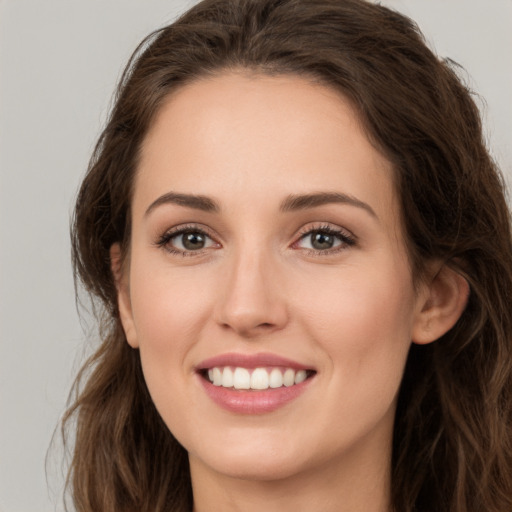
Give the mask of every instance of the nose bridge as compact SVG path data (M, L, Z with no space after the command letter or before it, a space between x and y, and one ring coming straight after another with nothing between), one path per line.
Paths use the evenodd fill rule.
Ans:
M279 286L277 258L268 248L245 244L234 252L231 259L227 262L224 275L222 299L218 305L218 318L223 327L231 329L244 336L251 337L263 332L267 332L282 328L287 320L286 300L284 290Z

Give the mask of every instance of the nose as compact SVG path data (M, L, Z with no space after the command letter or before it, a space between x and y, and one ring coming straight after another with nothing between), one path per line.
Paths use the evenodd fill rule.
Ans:
M216 304L216 321L223 329L232 331L245 338L253 338L280 330L288 323L288 315L286 293L281 281L276 263L267 255L254 251L247 251L235 258L235 262L230 262L221 277L221 286L222 292Z

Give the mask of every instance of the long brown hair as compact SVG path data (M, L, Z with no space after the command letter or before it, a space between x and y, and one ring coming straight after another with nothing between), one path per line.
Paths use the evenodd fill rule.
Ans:
M121 79L111 116L98 142L77 199L72 229L73 260L77 278L100 307L101 345L80 372L65 423L77 434L68 478L74 504L78 512L136 512L191 511L192 497L187 456L156 412L144 382L138 352L128 346L120 323L109 257L110 246L118 241L127 253L130 235L130 202L140 146L160 105L173 90L201 77L228 69L244 69L269 74L289 73L308 77L341 91L358 111L369 138L393 163L414 276L420 276L426 261L440 258L467 279L471 290L468 306L456 326L434 344L411 347L399 398L395 424L392 467L392 500L396 512L502 512L512 510L512 239L502 180L485 146L479 115L470 91L458 77L455 64L438 59L427 47L414 22L390 9L361 0L204 0L171 25L153 33L136 50Z

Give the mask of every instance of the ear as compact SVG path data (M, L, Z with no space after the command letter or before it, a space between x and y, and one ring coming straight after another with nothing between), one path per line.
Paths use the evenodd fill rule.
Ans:
M412 341L417 344L426 344L435 341L451 329L459 319L466 306L470 292L468 283L465 278L444 264L439 271L435 273L434 277L426 288L419 306L421 308L415 319L412 335Z
M122 252L119 243L114 243L110 249L110 258L111 270L114 277L117 293L117 299L120 318L128 344L133 348L138 348L138 344L132 311L129 286L127 272L123 265Z

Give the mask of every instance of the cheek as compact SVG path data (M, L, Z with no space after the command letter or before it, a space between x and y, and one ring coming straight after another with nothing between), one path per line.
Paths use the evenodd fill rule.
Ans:
M188 357L201 337L201 326L210 315L208 287L189 276L184 276L164 270L138 272L137 266L133 265L131 284L132 308L144 377L155 406L170 428L179 432L186 428L187 422L185 412L190 410L192 398L185 396L184 392L193 369ZM152 265L144 265L144 269L152 268Z
M156 262L137 265L138 261L135 257L132 262L131 281L132 312L144 375L149 391L158 410L164 418L176 416L173 411L184 409L187 404L183 402L184 398L182 393L171 393L170 390L185 390L186 382L193 370L188 356L200 339L200 330L205 318L209 318L208 297L208 287L189 275L181 275Z
M347 435L357 438L371 431L385 420L391 426L394 416L394 407L410 345L410 340L413 296L407 280L396 279L396 273L390 273L383 283L381 272L379 283L370 271L357 277L355 271L352 278L347 278L337 287L325 285L321 293L310 296L309 307L304 309L303 329L315 340L315 345L328 357L322 370L328 384L324 402L331 406L323 408L318 416L320 423L326 425L325 437L345 439Z
M141 351L145 349L160 352L172 352L176 356L186 341L193 338L199 328L202 320L208 316L210 301L209 297L210 293L209 288L203 279L199 279L191 273L178 273L163 269L157 270L155 266L145 264L144 268L154 268L153 272L139 272L135 265L131 278L131 291L133 316Z
M337 383L343 386L360 382L362 388L373 386L376 390L380 385L385 387L389 384L394 388L399 385L410 344L414 311L414 291L406 268L400 274L400 267L388 266L390 270L386 273L381 265L378 272L372 272L367 265L362 273L353 268L337 279L321 280L317 281L316 292L309 294L307 302L303 302L301 315L304 328L329 357L332 370L342 382Z
M335 322L337 317L342 317L348 319L353 318L353 322L347 322L347 324L357 323L358 318L374 317L374 322L385 324L389 322L395 322L409 324L406 320L411 318L414 299L414 293L411 279L407 268L390 258L390 261L371 261L336 269L329 273L321 272L307 276L306 280L294 279L298 286L295 292L304 305L310 304L315 306L315 315L322 311Z

